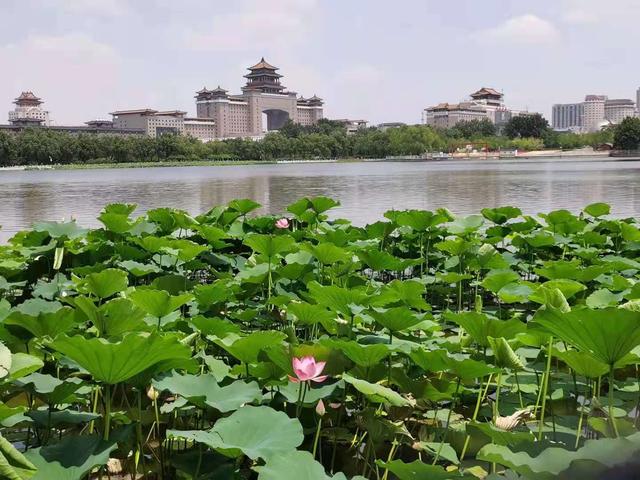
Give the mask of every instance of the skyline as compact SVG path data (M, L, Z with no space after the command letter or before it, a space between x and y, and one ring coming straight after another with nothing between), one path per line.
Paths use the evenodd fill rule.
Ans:
M101 0L7 0L0 5L0 64L7 73L0 77L0 103L8 106L24 90L31 90L44 99L56 125L71 124L104 117L115 109L149 107L164 109L181 108L194 115L194 91L219 85L236 94L247 67L263 56L281 69L284 84L304 95L316 94L326 100L325 115L329 118L364 118L373 124L389 121L419 123L423 108L441 102L457 102L484 85L503 91L510 106L542 112L549 120L552 104L581 101L585 94L603 94L613 98L633 98L640 83L640 68L631 45L640 40L640 33L635 26L640 15L640 2L613 0L603 5L597 0L546 0L530 5L505 0L482 4L468 0L455 2L406 0L390 11L383 1L272 0L269 4L248 0L224 6L196 0L185 0L177 6L166 0Z

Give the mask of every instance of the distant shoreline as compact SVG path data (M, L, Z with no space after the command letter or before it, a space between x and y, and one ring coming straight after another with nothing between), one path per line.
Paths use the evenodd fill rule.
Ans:
M591 158L600 160L611 159L611 161L640 160L640 158L610 157L608 152L586 151L581 149L572 151L543 150L539 151L523 152L517 156L508 156L500 157L492 152L487 155L476 153L467 154L461 153L452 154L445 158L424 158L417 156L402 156L372 159L361 158L278 160L242 160L234 161L220 160L168 161L146 162L125 162L121 163L111 162L102 163L39 165L27 165L4 167L0 167L0 172L7 171L72 170L109 169L138 168L226 166L292 164L383 162L439 162L473 160L502 160L506 161L529 160L533 159L567 161Z

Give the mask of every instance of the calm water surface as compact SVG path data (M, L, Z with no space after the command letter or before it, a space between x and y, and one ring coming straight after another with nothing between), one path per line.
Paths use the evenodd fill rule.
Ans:
M0 241L5 241L13 234L37 221L76 218L82 226L97 226L96 217L105 204L116 202L138 203L138 213L160 206L176 207L196 214L235 198L252 198L263 205L262 212L279 213L289 204L303 196L325 195L339 200L342 205L332 215L348 218L360 225L378 220L386 210L411 208L432 209L443 206L459 214L477 213L483 207L516 205L529 214L564 208L575 211L592 202L604 201L613 205L613 214L620 216L637 216L640 212L640 161L611 161L607 159L555 160L515 160L461 160L434 162L325 163L205 167L176 167L94 170L0 171Z

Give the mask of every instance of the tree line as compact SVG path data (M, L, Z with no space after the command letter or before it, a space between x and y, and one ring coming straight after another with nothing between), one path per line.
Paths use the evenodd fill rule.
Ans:
M534 150L544 148L569 149L615 142L624 150L640 149L640 119L627 119L617 127L594 133L584 134L554 132L540 115L514 117L499 133L489 120L474 120L461 123L450 129L439 129L424 125L403 126L389 129L367 128L348 135L340 122L325 120L308 127L289 122L278 132L269 133L262 140L232 139L203 143L194 138L164 134L156 138L141 136L124 137L113 135L72 134L41 128L28 129L16 134L0 131L0 166L26 165L67 164L217 160L247 160L268 161L278 159L351 158L381 158L389 156L420 155L426 152L448 152L467 148L495 150L502 149Z

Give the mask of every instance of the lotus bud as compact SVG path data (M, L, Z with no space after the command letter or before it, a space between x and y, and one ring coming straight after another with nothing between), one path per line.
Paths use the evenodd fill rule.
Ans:
M482 313L483 303L481 295L476 295L475 298L475 302L474 306L475 310L477 313Z
M317 404L315 409L317 414L322 417L323 416L325 415L326 411L324 403L321 398Z
M149 399L153 401L157 400L159 396L159 392L151 385L147 390L147 396Z

